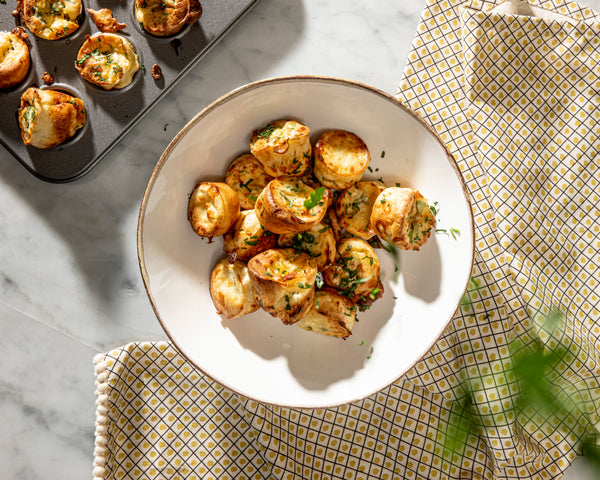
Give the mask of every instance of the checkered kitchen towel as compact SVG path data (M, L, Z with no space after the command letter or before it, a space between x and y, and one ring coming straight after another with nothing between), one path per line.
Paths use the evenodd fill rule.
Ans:
M241 397L199 374L169 343L132 343L95 358L97 381L97 421L94 475L98 479L206 479L210 478L303 479L487 479L558 478L580 452L586 438L594 443L600 421L599 353L600 181L598 152L600 127L600 17L588 9L558 0L537 3L449 0L428 0L406 65L399 96L433 126L457 160L473 204L476 233L476 258L468 297L443 336L417 365L395 384L362 401L329 410L299 410L263 405ZM537 387L541 378L548 379L551 395ZM558 405L554 415L544 415L544 406ZM552 316L563 319L552 328L547 321ZM530 352L527 362L517 361L522 352ZM539 358L552 358L539 370ZM553 403L559 396L572 402ZM555 358L545 353L561 351Z

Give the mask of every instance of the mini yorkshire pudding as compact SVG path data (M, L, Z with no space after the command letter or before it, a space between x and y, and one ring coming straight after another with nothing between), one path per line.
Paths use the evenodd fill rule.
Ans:
M12 87L22 82L28 73L30 66L30 55L28 46L22 38L17 34L13 32L0 32L0 88L3 89Z
M225 234L234 224L237 220L240 214L240 207L239 200L236 194L227 184L218 182L201 182L196 185L191 194L188 203L188 219L194 231L202 237L207 237L211 242L213 237L219 236Z
M378 195L385 189L385 185L379 181L362 181L354 184L345 190L341 191L335 203L335 210L340 226L353 235L366 240L370 239L375 235L375 231L370 227L370 218L373 205Z
M56 90L31 87L25 91L21 98L20 107L18 111L18 120L22 138L24 143L42 149L50 148L58 145L74 135L86 122L86 111L82 100L70 95Z
M259 195L267 184L273 179L267 174L262 165L251 153L245 153L235 158L228 167L225 178L225 182L237 193L240 200L241 207L244 209L253 209L256 201Z
M295 233L305 231L318 224L324 217L332 199L332 194L330 190L324 187L314 189L295 177L279 177L268 183L259 196L255 205L255 212L261 224L270 231L280 234Z
M229 256L230 260L238 260L246 262L252 257L263 251L274 247L277 242L277 236L263 227L258 220L254 210L243 210L234 225L224 234L223 241L223 246L224 250Z
M38 37L48 40L56 40L61 39L75 32L80 26L80 16L82 15L83 9L81 0L18 0L17 7L23 21L29 30Z
M210 280L210 292L211 298L217 310L217 313L230 319L240 317L258 310L259 306L251 283L246 264L240 261L229 262L226 258L220 261L212 270Z
M107 90L124 88L132 82L134 74L140 69L138 57L132 44L124 37L117 34L100 32L86 38L78 53L75 66L81 76L88 81Z
M319 271L321 271L334 261L337 252L336 245L336 240L332 228L328 225L324 223L320 223L303 232L280 235L276 243L283 247L292 247L299 251L303 251L312 257Z
M255 131L251 138L250 149L252 153L263 165L268 174L274 177L284 176L291 176L298 177L303 175L307 170L310 164L312 149L309 136L311 130L306 126L294 120L280 120L271 123L261 129Z
M308 331L314 332L323 335L341 338L346 338L351 335L353 326L355 322L357 308L349 298L339 293L334 289L330 287L326 287L315 293L313 306L309 311L296 325Z
M280 249L270 249L260 253L248 261L248 271L260 306L271 315L281 319L284 324L291 324L296 322L306 315L312 306L315 292L315 282L317 274L317 268L308 254L299 252L292 248L284 248Z
M354 133L342 130L332 130L323 133L316 143L314 149L314 175L325 186L336 189L344 189L361 180L363 174L368 167L370 160L370 153L364 141Z
M157 36L162 37L177 34L185 25L194 23L198 21L202 14L202 6L198 0L135 0L134 7L136 18L141 28L151 34Z
M353 237L341 240L337 247L337 254L335 263L323 271L323 278L325 283L337 289L341 293L356 302L363 296L372 295L376 293L374 289L378 289L380 278L381 266L379 258L374 250L366 241Z
M418 250L426 243L435 227L435 216L431 210L427 201L418 190L398 187L389 187L382 191L376 199L371 212L370 223L371 227L381 239L393 244L402 250Z

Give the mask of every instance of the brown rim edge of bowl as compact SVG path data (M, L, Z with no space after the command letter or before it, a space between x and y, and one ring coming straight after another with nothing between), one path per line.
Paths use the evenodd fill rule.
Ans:
M270 84L301 81L340 84L345 86L369 91L398 106L410 115L434 137L446 152L447 159L459 180L469 211L469 218L472 242L472 250L470 270L472 272L474 263L475 241L475 233L471 199L456 160L437 132L413 109L394 96L370 85L357 81L337 77L312 75L294 75L268 78L250 83L239 87L219 97L204 108L189 121L176 135L166 148L157 162L144 191L138 215L137 234L137 250L138 262L145 290L154 312L163 330L171 342L187 361L209 378L241 396L266 405L295 409L329 409L353 403L369 397L392 385L424 358L446 329L460 307L460 298L452 313L444 323L439 332L423 352L400 374L388 383L369 393L350 400L318 406L306 406L279 404L255 398L242 392L209 374L192 360L188 354L176 342L171 333L164 323L149 288L149 277L145 265L143 246L143 221L149 197L155 182L161 170L170 154L179 143L184 135L197 123L211 112L229 100L247 92ZM470 280L471 275L462 289L463 295L466 291Z

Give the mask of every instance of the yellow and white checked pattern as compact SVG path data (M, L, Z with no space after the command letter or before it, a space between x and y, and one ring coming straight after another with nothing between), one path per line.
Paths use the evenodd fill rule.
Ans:
M96 357L97 391L97 418L94 475L96 479L473 479L557 479L581 451L581 435L598 432L600 421L599 351L600 187L600 17L588 9L560 0L535 2L537 6L571 17L573 22L490 12L501 1L427 0L401 82L399 97L430 123L455 156L472 201L475 221L476 248L470 304L463 307L431 351L395 384L362 401L329 410L296 410L259 404L234 394L201 375L168 343L133 343ZM581 355L567 355L554 371L555 384L579 403L579 409L557 419L556 423L543 422L536 411L515 409L521 388L510 370L512 358L509 344L515 338L526 347L573 342ZM450 412L469 395L476 426L469 436L461 454L450 457L442 453ZM564 330L550 334L540 326L543 318L552 311L560 311L566 318Z

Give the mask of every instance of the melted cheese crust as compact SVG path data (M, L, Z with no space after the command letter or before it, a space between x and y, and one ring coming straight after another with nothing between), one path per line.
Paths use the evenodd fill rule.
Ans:
M22 4L22 17L25 24L34 35L49 40L55 40L63 38L75 32L79 27L78 21L82 11L82 4L81 0L21 0Z
M124 88L132 82L133 77L140 67L138 57L132 44L123 36L112 33L97 33L87 38L79 51L74 65L84 79L107 90Z
M340 130L333 130L324 133L315 144L314 153L315 162L314 167L314 173L316 177L323 185L337 189L346 189L361 179L370 162L370 156L368 148L361 138L351 132Z
M17 34L10 32L0 32L0 88L8 88L16 85L22 82L28 73L30 65L30 55L28 46Z
M210 279L210 292L213 303L217 309L217 313L221 314L230 319L240 317L258 310L259 306L255 297L254 290L248 272L247 265L240 261L236 261L231 264L227 259L223 259L213 268Z

